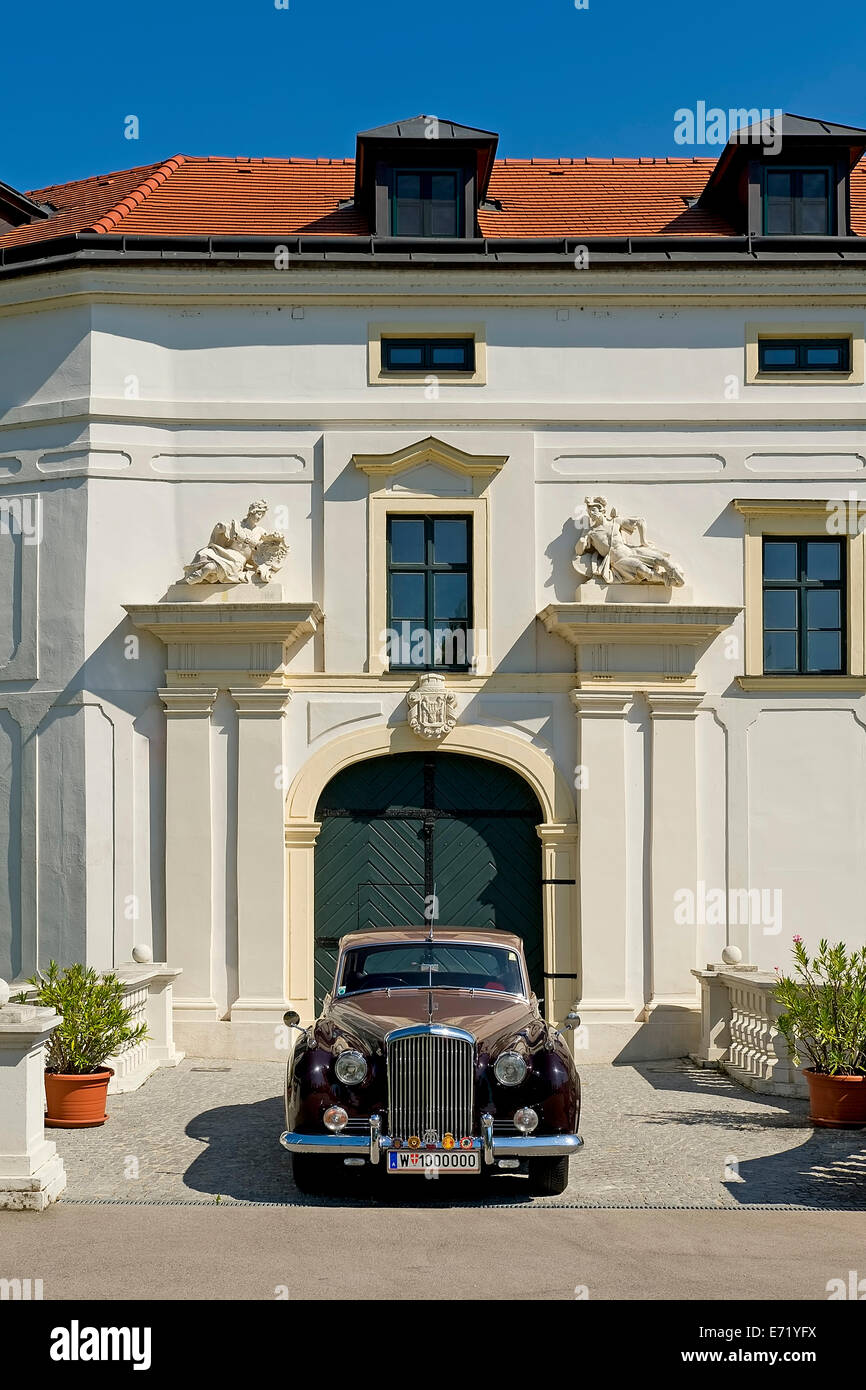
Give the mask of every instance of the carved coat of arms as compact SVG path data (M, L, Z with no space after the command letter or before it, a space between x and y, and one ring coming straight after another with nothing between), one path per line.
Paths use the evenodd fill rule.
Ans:
M456 695L446 689L444 677L437 673L427 673L419 678L417 686L407 697L408 711L408 721L413 731L419 736L426 739L440 739L450 732L457 724Z

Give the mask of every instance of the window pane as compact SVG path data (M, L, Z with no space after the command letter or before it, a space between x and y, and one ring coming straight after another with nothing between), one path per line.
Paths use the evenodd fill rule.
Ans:
M467 345L461 344L437 344L433 342L431 353L433 366L440 366L461 367L465 365L467 360Z
M435 174L431 176L430 234L434 236L459 236L457 182L454 174Z
M761 365L765 368L797 368L797 349L793 346L776 345L765 343L761 345Z
M797 638L795 633L764 632L764 669L766 673L793 672L797 671Z
M447 627L437 625L434 629L434 664L446 666L464 666L470 663L471 654L468 650L468 636L465 625L458 624Z
M841 634L837 632L814 632L807 635L807 656L806 669L811 672L831 671L839 671L841 667Z
M434 523L434 559L437 564L462 564L467 562L468 556L467 550L468 532L467 521L459 519L436 519Z
M844 367L843 352L842 346L830 344L831 345L810 345L805 348L806 364L810 367L821 367L839 370Z
M799 231L804 234L826 234L829 230L828 174L822 170L802 173L802 197L800 201Z
M406 199L421 200L421 175L417 173L398 173L396 177L396 194L399 199Z
M793 220L792 176L790 172L776 171L767 171L765 178L765 196L766 202L765 225L767 234L779 234L792 233L794 229Z
M764 590L764 626L768 629L797 629L797 593L793 590Z
M424 365L423 350L422 345L408 345L390 341L386 346L386 369L402 368L407 369L422 369Z
M420 573L393 573L391 577L392 616L395 620L406 619L424 619L424 575Z
M391 558L394 563L423 563L425 558L424 521L420 518L401 520L391 520Z
M423 235L423 210L421 176L416 173L397 173L395 180L395 206L393 231L395 235Z
M806 570L807 578L811 580L839 580L841 571L841 552L839 542L807 542Z
M434 577L434 615L435 619L468 618L467 598L468 590L466 573L437 573Z
M837 589L820 589L812 592L807 592L806 598L807 610L807 625L808 629L825 628L841 628L841 592Z
M798 579L797 547L796 542L769 541L764 543L764 580L794 580Z

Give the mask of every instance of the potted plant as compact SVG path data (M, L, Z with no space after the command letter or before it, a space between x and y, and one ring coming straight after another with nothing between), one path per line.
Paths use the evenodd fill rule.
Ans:
M803 1069L810 1090L811 1122L818 1126L840 1128L866 1127L866 946L848 954L844 943L829 947L827 940L820 940L816 956L810 961L800 937L795 935L793 949L795 968L793 976L780 976L775 996L784 1009L777 1023L796 1065L801 1065L801 1051L812 1065Z
M147 1036L146 1024L131 1025L132 1011L124 1004L123 985L114 973L100 975L78 963L61 971L53 960L44 975L38 974L29 980L36 994L20 995L18 1000L52 1008L63 1017L47 1045L45 1084L47 1108L45 1124L51 1127L78 1128L99 1126L105 1123L107 1090L113 1070L104 1065L106 1059L141 1043Z

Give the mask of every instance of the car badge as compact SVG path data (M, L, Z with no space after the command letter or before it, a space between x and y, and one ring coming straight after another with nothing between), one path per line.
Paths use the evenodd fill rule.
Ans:
M454 1136L450 1133L445 1133L443 1137L442 1143L444 1150L453 1150L456 1142Z
M421 1147L421 1142L419 1138L413 1135L408 1138L408 1147L411 1149L416 1150Z
M438 1135L435 1129L428 1129L424 1134L424 1147L428 1149L435 1150L438 1146Z
M394 1137L391 1144L392 1149L397 1150L402 1148L402 1141L400 1138Z
M460 1147L463 1149L471 1149L473 1146L473 1139L469 1136L463 1136L460 1140Z

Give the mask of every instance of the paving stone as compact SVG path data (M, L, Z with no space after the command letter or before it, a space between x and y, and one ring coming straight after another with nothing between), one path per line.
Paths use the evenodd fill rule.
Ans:
M815 1130L809 1125L807 1101L759 1096L717 1072L680 1062L620 1066L584 1065L581 1132L587 1145L572 1161L570 1186L561 1199L536 1199L532 1205L691 1206L730 1208L795 1205L866 1210L866 1132ZM214 1064L187 1058L178 1068L160 1070L136 1093L109 1096L109 1120L100 1130L51 1131L68 1171L66 1200L311 1202L293 1188L290 1160L278 1142L283 1123L282 1064L232 1061ZM430 1201L519 1204L528 1201L524 1178L502 1174L481 1189L469 1178L425 1184L401 1183L399 1191L361 1170L348 1170L342 1195L314 1201L429 1205Z

